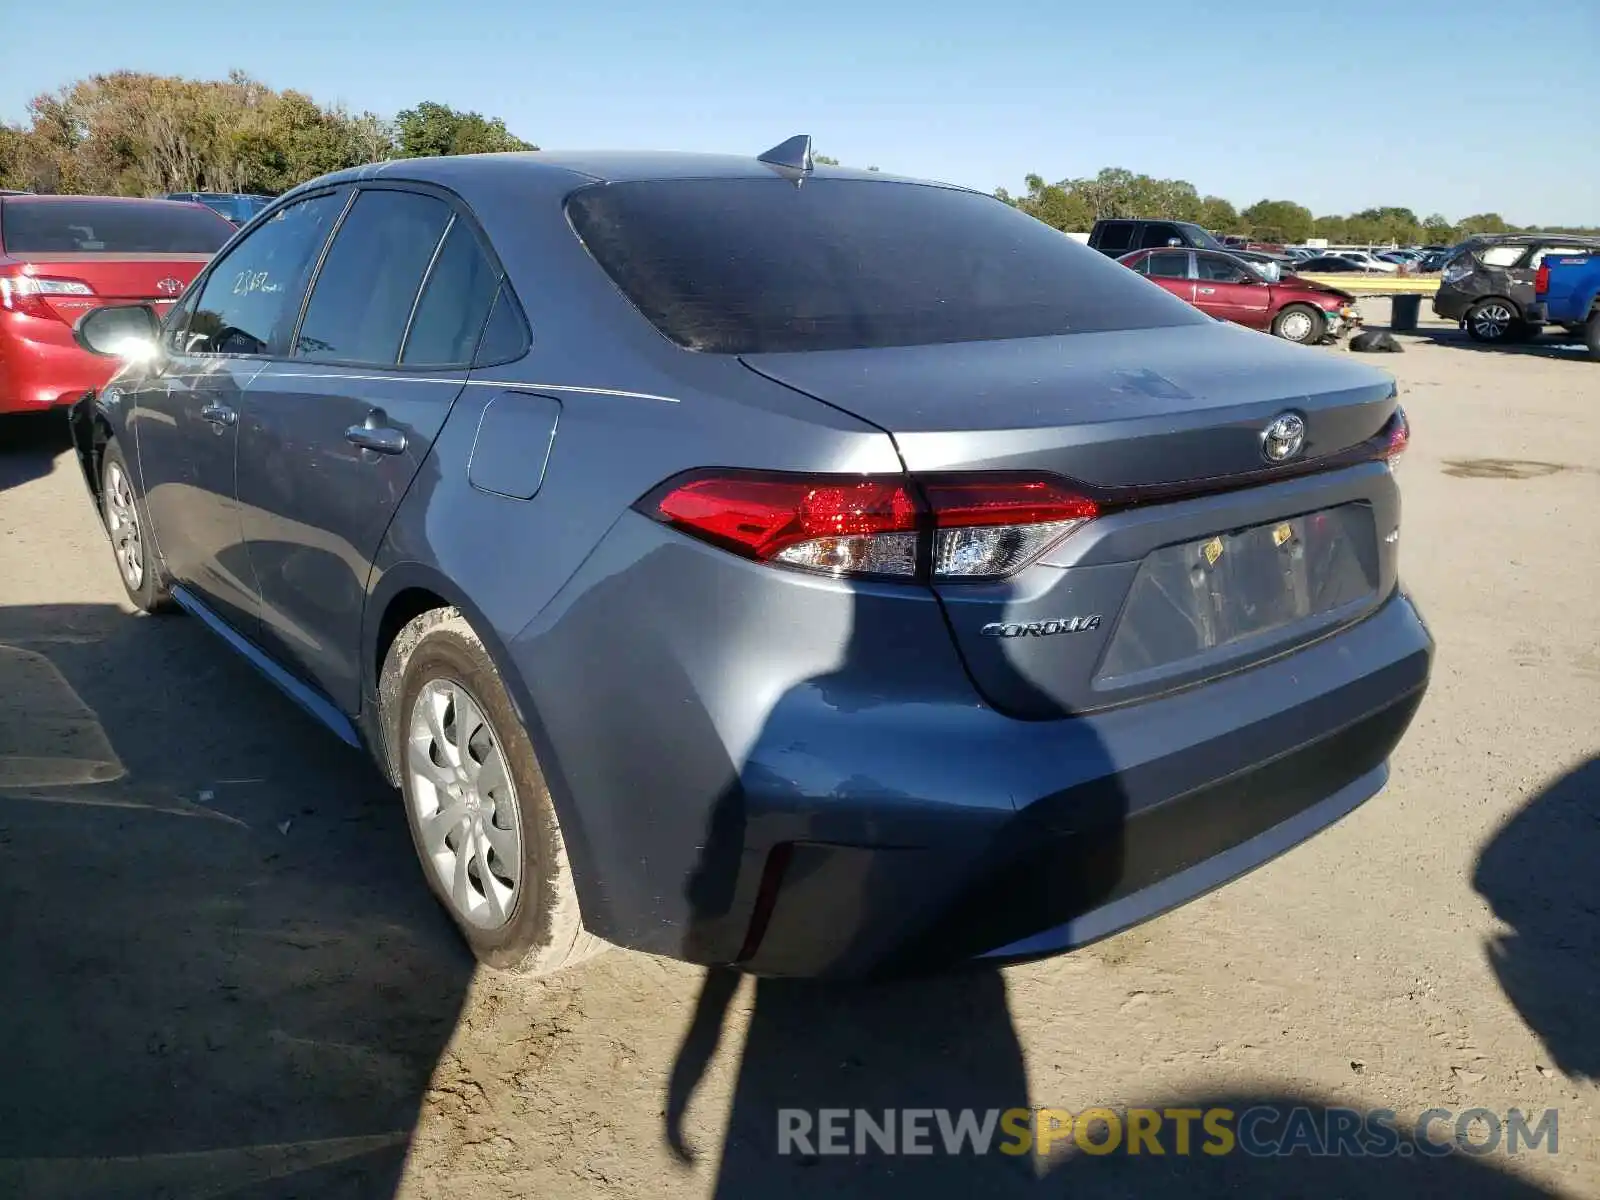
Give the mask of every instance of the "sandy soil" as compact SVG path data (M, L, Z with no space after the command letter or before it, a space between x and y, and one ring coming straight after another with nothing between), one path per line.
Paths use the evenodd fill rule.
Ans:
M999 972L852 990L729 979L642 956L611 952L547 983L519 985L476 971L422 887L397 803L360 758L320 731L188 620L130 616L70 455L54 430L34 421L0 426L0 1080L0 1195L36 1197L506 1197L1010 1195L1600 1196L1600 952L1600 532L1600 366L1554 344L1509 351L1479 350L1453 330L1426 324L1399 355L1372 359L1398 376L1415 433L1405 465L1404 573L1440 641L1434 684L1381 796L1308 845L1197 903L1076 955ZM1062 1154L1046 1160L777 1157L777 1107L1229 1106L1274 1101L1394 1109L1403 1128L1429 1108L1559 1109L1559 1152L1347 1159Z

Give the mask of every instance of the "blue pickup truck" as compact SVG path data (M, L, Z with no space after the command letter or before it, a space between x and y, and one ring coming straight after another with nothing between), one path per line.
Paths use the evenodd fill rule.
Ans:
M1547 255L1537 270L1535 281L1535 302L1526 309L1529 320L1561 325L1582 336L1591 357L1600 360L1600 253Z

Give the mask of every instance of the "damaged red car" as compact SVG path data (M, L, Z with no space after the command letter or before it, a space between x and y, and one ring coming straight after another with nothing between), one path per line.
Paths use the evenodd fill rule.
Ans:
M1156 248L1134 251L1117 260L1215 318L1269 332L1290 341L1312 345L1337 338L1361 324L1354 295L1289 273L1271 280L1244 261L1222 252L1183 248Z

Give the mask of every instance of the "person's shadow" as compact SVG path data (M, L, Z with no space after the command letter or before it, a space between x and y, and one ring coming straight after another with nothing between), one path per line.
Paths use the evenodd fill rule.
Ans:
M950 864L944 893L896 892L905 875L872 864L829 877L827 855L796 849L785 876L808 910L768 913L767 937L838 922L847 930L858 904L901 906L900 923L891 935L857 932L824 960L824 970L854 975L866 967L869 981L758 977L714 1192L719 1197L855 1194L987 1195L1032 1184L1037 1164L1025 1156L947 1154L936 1114L921 1119L932 1154L881 1154L882 1136L864 1143L867 1154L817 1154L820 1130L782 1146L779 1131L784 1111L863 1110L903 1122L902 1109L1026 1109L1029 1094L1022 1052L1008 1009L1004 978L992 964L949 969L972 953L974 931L959 918L964 880L981 887L1017 846L998 820L988 847L906 846L899 829L882 829L897 855L925 853L931 866ZM793 687L774 706L749 755L717 797L696 871L687 886L691 912L685 956L703 963L741 941L725 928L734 896L749 895L747 834L762 803L801 797L796 775L783 767L795 738L789 716L821 705L854 736L871 737L873 709L915 700L893 681L894 662L919 662L916 672L946 668L966 682L956 649L939 611L864 585L852 594L849 634L832 670ZM692 1096L714 1057L743 975L731 966L709 968L667 1086L665 1139L681 1162L701 1157L684 1128ZM1120 882L1126 801L1120 789L1100 786L1095 798L1099 850L1092 879L1063 880L1059 894L1034 898L1063 921L1108 899ZM892 783L856 770L834 784L828 799L895 805L912 804L899 777ZM1109 758L1097 738L1082 743L1079 774L1092 779L1110 772ZM846 1122L845 1140L855 1151L853 1126ZM897 1150L905 1129L894 1129Z
M1600 817L1600 755L1587 760L1543 790L1501 828L1479 854L1473 884L1511 931L1496 936L1485 946L1488 959L1506 995L1547 1048L1556 1067L1573 1078L1600 1081L1600 1031L1594 1019L1600 1008Z

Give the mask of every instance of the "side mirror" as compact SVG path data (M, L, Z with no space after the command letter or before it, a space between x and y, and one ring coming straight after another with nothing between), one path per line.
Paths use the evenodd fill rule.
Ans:
M99 356L125 358L142 358L152 354L158 343L160 321L152 306L145 304L103 306L92 310L78 320L73 331L75 342L84 349Z

